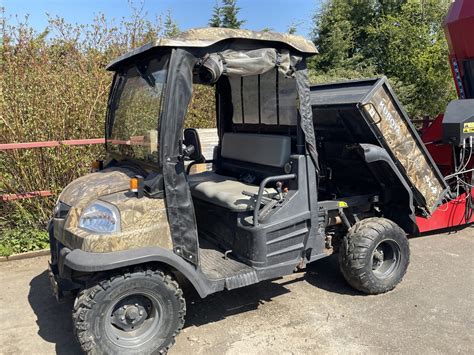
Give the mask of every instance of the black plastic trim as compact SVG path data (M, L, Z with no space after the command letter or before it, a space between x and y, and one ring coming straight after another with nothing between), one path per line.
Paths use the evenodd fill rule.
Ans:
M209 281L197 268L172 252L158 247L150 247L148 248L134 249L123 251L100 253L87 252L77 249L71 251L65 248L64 265L73 270L83 272L96 272L116 269L129 266L150 262L160 262L170 266L182 273L192 284L202 298L223 288L219 282L214 283Z
M416 230L416 220L414 204L413 205L414 199L413 192L401 173L394 163L394 162L389 154L386 149L375 145L369 144L359 144L365 161L369 164L378 161L382 161L386 162L393 171L407 192L409 197L409 206L410 212L409 217L413 224L413 229ZM407 230L403 227L408 234L412 234L414 232L411 230Z

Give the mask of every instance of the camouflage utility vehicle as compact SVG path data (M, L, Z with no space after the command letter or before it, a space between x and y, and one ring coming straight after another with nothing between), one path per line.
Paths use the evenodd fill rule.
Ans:
M178 280L188 281L202 298L224 289L231 290L289 274L309 263L339 251L341 271L349 283L358 290L370 294L379 294L393 289L403 278L409 262L408 234L416 234L415 214L428 214L438 203L446 187L385 79L377 79L309 87L305 60L318 52L312 43L295 35L214 28L190 30L172 39L163 39L135 50L113 61L107 68L115 73L109 99L105 130L107 158L94 173L82 177L69 184L60 195L50 226L51 246L50 276L54 292L60 298L65 291L77 292L73 313L75 335L86 353L137 353L166 352L185 323L186 303ZM197 130L182 129L195 85L211 85L216 91L208 102L214 102L219 143L213 157L203 157ZM188 173L199 163L213 164L211 170L193 174Z

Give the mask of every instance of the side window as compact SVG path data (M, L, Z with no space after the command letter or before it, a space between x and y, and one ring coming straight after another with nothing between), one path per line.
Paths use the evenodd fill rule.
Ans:
M276 69L275 69L260 75L242 77L229 77L231 88L233 111L233 124L253 124L274 125L295 126L297 122L297 101L296 82L294 78L287 78Z
M278 72L279 76L278 83L279 101L278 105L279 109L279 125L285 125L296 126L297 122L297 95L296 80L293 78L287 78L282 74Z
M258 84L259 76L249 76L243 78L243 98L242 96L243 102L244 122L247 124L259 124L259 88Z
M241 124L245 122L245 119L243 113L243 108L242 97L243 93L242 89L243 85L243 78L234 76L229 78L231 89L232 104L233 110L233 115L232 119L234 124Z
M261 117L261 123L263 124L274 125L278 124L277 97L277 87L276 70L272 70L268 72L261 75L260 86L260 91L261 103L260 107Z
M185 119L185 128L216 128L216 112L215 89L211 86L199 84L193 84L193 91L192 96Z

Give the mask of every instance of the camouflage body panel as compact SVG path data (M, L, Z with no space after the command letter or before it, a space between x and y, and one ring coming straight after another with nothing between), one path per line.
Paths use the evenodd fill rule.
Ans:
M55 238L64 245L72 249L79 249L89 252L108 252L147 247L161 247L169 250L173 248L165 203L164 199L153 199L145 197L139 199L132 193L128 191L130 175L134 175L131 171L123 169L110 170L87 175L76 180L66 187L60 197L61 201L71 206L66 220L57 218L53 219ZM78 227L80 217L83 209L96 200L103 201L116 207L120 213L121 232L116 233L95 233Z
M130 178L137 174L130 170L119 168L115 168L111 169L105 169L99 172L88 174L81 177L73 181L67 186L63 190L59 197L59 200L68 205L75 208L83 208L101 196L111 194L116 192L128 190L130 182Z
M90 252L108 252L126 250L147 247L161 247L172 251L172 242L164 200L160 199L150 199L146 197L139 199L134 196L130 197L123 193L113 195L107 196L106 199L115 199L114 203L111 203L119 209L121 217L121 232L107 234L93 233L77 227L80 214L75 210L67 220L64 226L62 235L58 235L60 230L59 225L55 224L55 234L56 238L71 249L79 249Z
M233 39L248 39L258 41L266 41L283 43L304 54L313 55L318 53L314 43L301 36L294 35L286 33L280 33L268 31L253 31L241 29L217 28L209 27L211 28L200 28L192 29L182 32L177 36L173 38L161 38L155 41L140 47L119 57L108 64L107 69L112 71L121 62L156 47L177 47L186 48L195 47L197 48L208 47L221 41Z
M373 95L368 103L363 105L364 110L372 119L382 134L390 149L405 170L408 177L412 183L425 199L427 209L431 213L438 204L445 190L445 186L440 181L430 165L427 157L418 145L411 129L402 117L394 104L393 100L384 86L381 86Z

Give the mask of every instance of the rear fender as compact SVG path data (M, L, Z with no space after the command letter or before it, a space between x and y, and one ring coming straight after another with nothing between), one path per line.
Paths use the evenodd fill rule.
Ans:
M368 144L359 144L360 148L360 152L363 158L369 167L374 163L379 162L385 163L387 168L389 168L397 178L406 191L408 200L406 205L397 206L397 211L391 211L390 216L385 216L390 219L391 219L395 222L409 235L418 235L418 229L416 224L416 220L413 193L408 184L400 173L393 160L385 149L379 146Z

